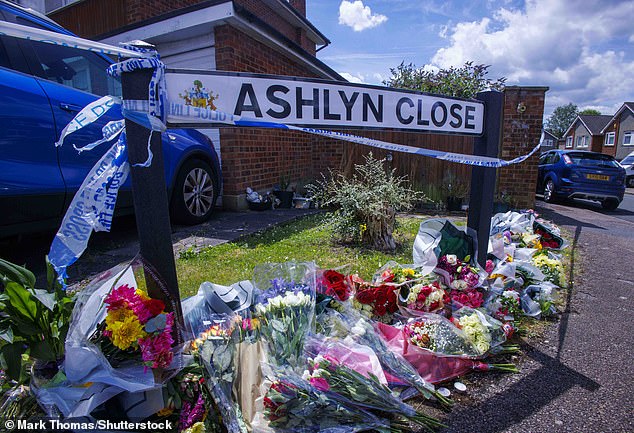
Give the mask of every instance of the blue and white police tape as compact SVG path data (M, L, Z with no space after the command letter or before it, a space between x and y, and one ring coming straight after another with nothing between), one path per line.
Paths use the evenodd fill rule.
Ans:
M55 45L80 49L108 55L115 55L129 57L144 57L148 54L134 50L126 49L84 39L74 36L50 31L33 27L25 26L4 21L0 21L0 36L8 36Z
M129 171L129 166L125 141L125 133L122 133L119 139L92 168L74 197L51 246L48 257L59 276L60 282L67 277L66 268L76 261L86 248L92 231L109 231L112 223L117 196L120 188L127 178Z
M344 133L320 129L310 128L278 123L243 117L199 107L193 107L168 101L167 106L169 110L166 117L167 123L195 122L200 123L223 124L244 127L254 127L284 129L314 134L333 139L356 143L386 150L419 155L462 164L493 168L498 168L523 162L539 150L540 145L535 146L528 154L509 160L504 160L496 158L463 154L433 150L398 144ZM128 112L144 106L138 101L122 101Z
M112 96L105 96L89 104L77 113L73 119L65 126L61 132L58 141L54 144L58 147L62 145L65 138L68 135L91 124L107 113L113 107L121 104L121 100L119 98Z
M87 145L81 147L77 147L77 145L73 144L73 147L80 153L84 151L88 151L92 150L99 145L103 143L108 142L112 140L117 137L120 133L124 131L125 127L125 122L126 121L122 120L108 122L102 129L102 136L103 138Z

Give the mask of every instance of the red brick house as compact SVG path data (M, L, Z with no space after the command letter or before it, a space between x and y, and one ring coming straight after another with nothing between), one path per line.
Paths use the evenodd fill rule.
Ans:
M238 71L343 80L340 75L315 57L317 50L326 47L330 42L306 17L306 0L179 0L175 1L103 0L81 0L48 12L48 16L80 36L112 44L139 39L155 45L167 67L191 69ZM295 182L316 177L321 171L340 164L343 144L339 143L321 143L318 147L313 144L314 138L304 134L257 129L222 128L201 130L211 137L221 158L224 182L222 202L225 208L238 209L246 207L244 190L249 186L257 190L269 189L285 176Z
M608 122L601 132L605 135L605 141L611 143L612 154L617 160L621 160L634 151L634 102L625 102Z

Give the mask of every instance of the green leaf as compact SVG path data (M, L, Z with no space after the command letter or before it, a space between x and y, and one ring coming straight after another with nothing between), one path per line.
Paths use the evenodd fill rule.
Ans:
M33 297L29 291L22 286L14 282L9 282L5 288L5 292L9 298L12 307L27 319L32 321L33 323L37 323L37 305L33 299Z
M19 342L14 343L5 345L0 349L0 354L4 360L5 365L6 364L7 368L6 372L9 377L14 380L19 380L22 365L22 361L23 343Z
M54 351L46 341L39 341L34 343L30 344L30 355L32 358L39 359L45 361L55 361L56 359L57 355Z
M0 275L4 283L13 282L20 284L27 287L34 287L35 285L36 279L33 273L27 269L21 266L16 265L12 263L2 259L0 259Z
M3 320L0 324L0 338L5 341L9 343L13 343L14 336L12 328L10 323L9 320Z

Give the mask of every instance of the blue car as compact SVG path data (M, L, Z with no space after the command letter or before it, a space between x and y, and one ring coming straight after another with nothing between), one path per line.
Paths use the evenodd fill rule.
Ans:
M102 128L107 122L123 118L119 110L113 108L97 122L68 136L61 148L54 145L65 125L86 105L104 95L121 96L120 82L104 73L112 61L105 56L84 50L0 36L0 237L54 228L60 223L65 211L89 170L102 156L112 143L102 144L94 150L78 153L73 147L73 143L79 147L100 139ZM167 130L162 136L166 178L172 219L185 224L196 224L204 221L212 215L221 185L221 172L218 157L209 138L194 129L182 130ZM67 34L72 34L44 16L5 1L0 0L0 20ZM132 199L128 180L121 191L117 205L118 214L132 212Z
M625 170L612 156L593 152L573 150L552 150L541 155L539 159L537 189L543 193L545 202L551 202L560 199L567 199L578 198L599 201L604 209L615 210L623 199L625 188Z

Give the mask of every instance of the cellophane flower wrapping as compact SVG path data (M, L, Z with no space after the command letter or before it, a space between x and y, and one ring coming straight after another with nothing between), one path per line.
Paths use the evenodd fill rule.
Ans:
M353 287L350 275L347 272L347 267L340 267L342 268L330 269L317 269L316 274L316 293L330 297L340 302L348 301L351 296L353 291Z
M426 313L422 313L419 317L410 320L401 327L408 344L413 345L428 351L445 356L464 356L476 358L484 355L487 352L476 346L469 337L449 320L437 314Z
M341 360L335 354L349 355L340 350L333 341L320 336L314 336L307 341L306 351L308 358L308 367L303 376L314 387L321 391L328 391L337 394L350 401L357 406L373 412L387 412L415 423L424 427L433 428L440 425L438 421L417 411L412 407L393 395L388 387L375 375L370 371L366 369L364 374Z
M241 315L224 315L210 314L206 316L201 316L201 321L192 330L196 338L192 344L192 350L199 363L205 367L207 374L206 383L221 415L223 423L229 433L247 432L247 428L242 418L239 407L232 394L233 385L237 372L236 365L234 361L237 346L239 342L242 323Z
M131 264L118 266L102 274L79 293L73 313L65 346L66 355L64 367L69 386L85 386L97 384L111 385L132 393L149 390L169 379L183 367L182 346L178 346L173 337L183 334L181 329L173 329L177 326L174 314L166 312L164 302L149 298L145 288L155 284L162 288L160 281L146 280L143 265L140 259L135 259ZM63 405L74 416L84 416L104 401L98 395L90 398L95 404L83 402L79 411L70 404Z
M355 310L350 308L344 314L334 311L330 311L320 316L319 320L324 324L324 329L328 335L345 341L349 339L359 344L364 345L372 349L378 358L385 373L390 374L393 378L408 384L414 388L427 399L437 398L446 403L450 403L437 393L433 385L423 379L416 369L399 353L390 349L377 328L375 323L364 317Z
M314 330L315 294L315 264L311 263L288 262L278 264L273 263L256 267L254 274L254 283L259 292L256 299L254 314L260 323L259 332L266 346L268 358L272 364L279 366L290 366L296 369L302 370L305 363L303 352L305 339L309 332Z
M391 432L390 422L358 407L335 394L315 387L294 372L287 370L283 372L278 372L265 393L263 414L269 425L274 431L288 433L315 433L319 432L336 433L349 433L373 430L384 433Z
M495 352L507 339L513 333L513 328L508 326L489 315L482 309L474 309L467 307L463 307L453 313L451 321L460 328L470 341L474 344L477 349L483 353L490 352Z
M543 250L532 256L531 263L538 268L545 276L544 280L561 287L565 286L565 281L564 268L560 257L552 252Z

